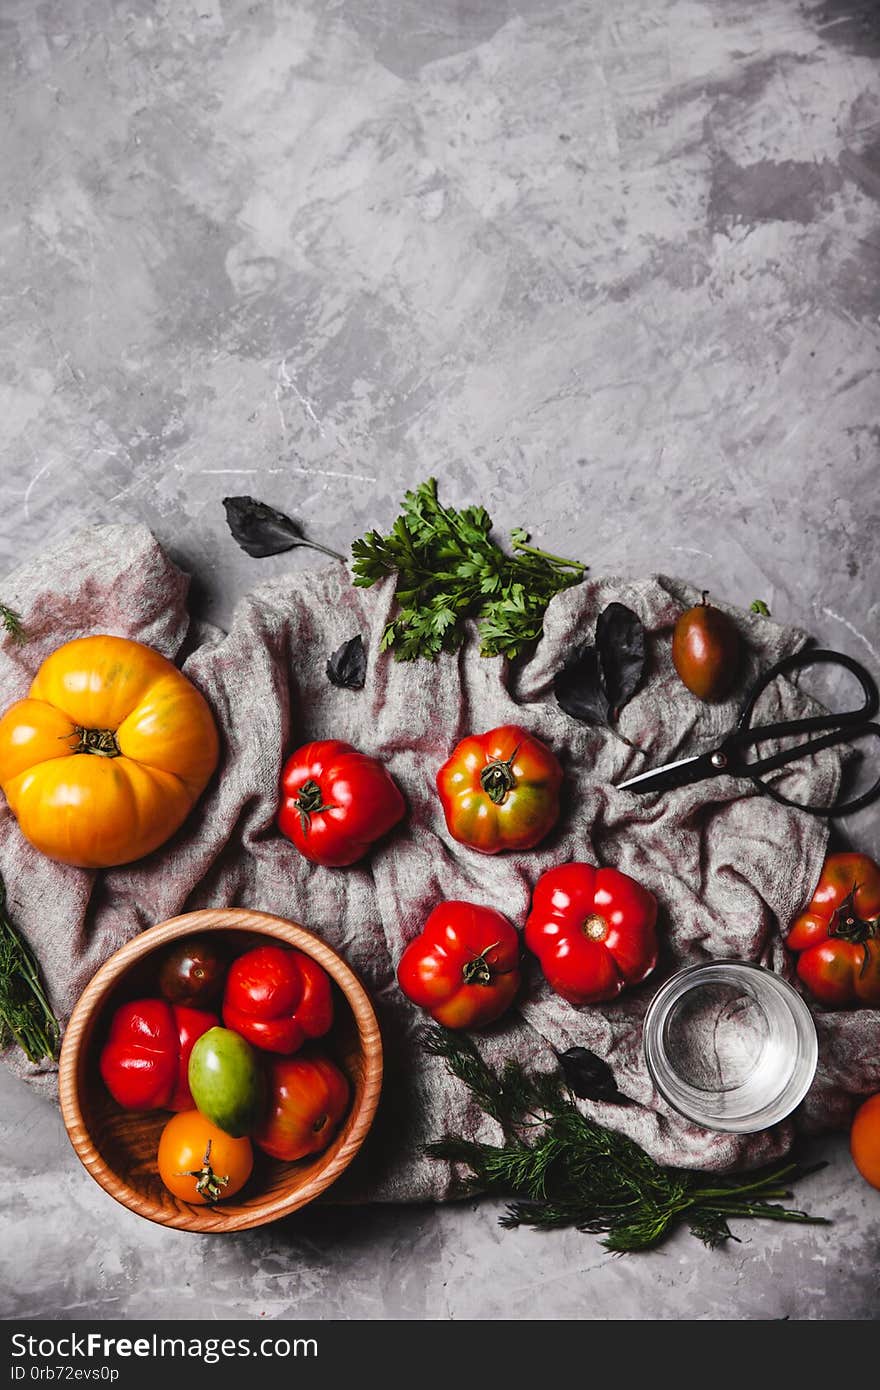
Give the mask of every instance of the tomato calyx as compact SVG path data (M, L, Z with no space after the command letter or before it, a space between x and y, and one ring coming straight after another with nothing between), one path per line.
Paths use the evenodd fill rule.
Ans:
M829 929L829 937L839 939L862 947L862 959L859 971L859 979L864 976L870 964L871 956L867 943L878 934L878 919L861 919L855 907L855 895L859 887L857 883L834 914Z
M608 934L608 924L605 918L597 913L592 913L585 918L582 927L582 931L585 937L594 942L603 942Z
M308 831L311 815L326 811L334 808L332 804L323 803L323 795L319 785L315 780L310 778L302 785L294 802L299 812L302 828L304 832Z
M516 785L516 779L512 770L512 765L519 751L518 744L508 760L493 759L487 763L480 773L480 781L483 789L494 804L498 805L502 804L508 794Z
M82 726L75 726L73 735L78 741L71 751L75 754L92 754L103 757L114 758L121 755L114 730L86 728Z
M229 1176L220 1176L214 1173L210 1160L212 1141L208 1139L202 1166L198 1169L179 1172L176 1176L196 1177L196 1192L211 1204L218 1202L225 1187L229 1184Z
M465 963L462 969L462 977L465 985L482 985L486 986L492 984L493 974L491 968L486 958L489 952L495 949L501 943L496 941L485 948L482 952Z
M855 896L860 885L856 885L836 910L829 927L829 936L838 938L854 944L862 945L869 939L877 935L878 929L878 919L861 919L855 907Z

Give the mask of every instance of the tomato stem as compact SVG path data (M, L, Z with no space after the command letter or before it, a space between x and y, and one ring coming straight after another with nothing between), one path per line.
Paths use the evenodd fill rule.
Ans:
M474 984L485 985L491 984L492 978L492 971L486 958L490 952L501 943L497 941L487 947L477 956L465 963L462 972L464 983L468 985Z
M493 803L497 805L502 803L511 789L516 785L516 779L511 769L519 750L518 744L508 760L493 759L486 764L480 775L481 785Z
M864 945L871 938L877 935L878 927L878 919L861 919L855 906L855 897L860 885L856 884L834 914L829 929L829 936L847 941L859 945ZM868 954L867 948L865 952L866 962Z
M604 941L608 934L608 924L606 919L598 913L591 913L584 921L582 927L583 934L589 939L596 942Z
M196 1192L205 1198L208 1203L213 1204L217 1202L222 1194L222 1189L229 1184L229 1176L220 1176L214 1173L210 1163L210 1157L212 1142L209 1138L207 1144L203 1161L201 1168L177 1173L176 1176L189 1176L197 1178Z
M315 780L310 778L301 787L298 795L294 800L294 804L298 807L303 833L307 832L309 828L311 815L328 810L334 809L333 805L323 803L323 796L320 786Z
M73 754L92 754L104 757L113 758L121 755L115 732L110 729L94 729L81 726L75 726L74 735L78 740L77 746L72 749Z

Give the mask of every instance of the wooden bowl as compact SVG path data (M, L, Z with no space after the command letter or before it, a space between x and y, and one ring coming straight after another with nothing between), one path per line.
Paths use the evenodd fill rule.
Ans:
M95 974L76 1005L62 1043L59 1072L59 1092L63 1118L74 1149L91 1176L116 1200L147 1219L178 1229L200 1232L240 1231L274 1221L306 1205L326 1190L350 1164L369 1131L380 1096L383 1066L381 1037L372 1004L355 974L334 950L300 925L264 913L236 908L191 911L147 930L117 951ZM272 940L301 950L322 965L334 983L335 1022L325 1048L350 1079L352 1093L351 1107L335 1139L323 1153L289 1164L270 1158L255 1147L255 1170L240 1194L215 1206L188 1205L168 1192L157 1175L156 1156L160 1134L170 1115L167 1111L135 1112L120 1108L108 1093L98 1070L98 1059L113 1012L123 1001L157 994L155 953L181 937L222 932L237 953Z

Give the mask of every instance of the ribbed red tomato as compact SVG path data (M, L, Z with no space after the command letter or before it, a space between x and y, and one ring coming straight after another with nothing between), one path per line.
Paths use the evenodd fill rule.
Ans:
M258 1048L286 1055L297 1051L307 1039L319 1037L328 1032L333 1023L333 1002L329 976L319 964L303 952L267 944L251 950L234 961L228 973L223 1004L223 1022Z
M880 1006L880 868L869 856L853 853L836 853L827 857L811 902L791 927L786 944L798 954L797 973L814 997L827 1006L859 1005Z
M149 998L121 1004L113 1016L107 1041L100 1055L99 1064L102 1078L116 1101L125 1108L139 1110L161 1109L188 1110L194 1106L187 1079L190 1054L197 1039L220 1022L217 1016L207 1011L171 1004L163 999Z
M657 903L652 894L631 877L614 868L573 862L546 871L537 882L525 931L526 946L538 956L547 981L556 992L576 1006L614 999L627 987L641 983L656 966L658 947L656 932Z

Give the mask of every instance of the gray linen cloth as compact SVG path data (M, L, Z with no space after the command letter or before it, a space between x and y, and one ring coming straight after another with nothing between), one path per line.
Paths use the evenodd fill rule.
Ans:
M576 1010L550 991L532 966L517 1008L480 1042L492 1061L515 1055L533 1067L553 1068L555 1051L582 1044L607 1059L629 1104L585 1103L585 1113L630 1135L662 1162L717 1170L765 1162L787 1151L795 1129L791 1120L754 1137L711 1133L687 1123L657 1097L641 1055L641 1021L656 984L677 967L711 957L745 957L792 976L780 935L812 894L826 851L827 824L758 796L748 784L724 777L659 798L638 798L614 788L624 775L704 746L732 723L748 677L804 643L806 634L737 611L748 654L740 684L728 703L705 707L683 690L670 664L670 629L696 591L667 578L589 580L552 601L538 651L516 670L502 659L481 659L473 637L459 653L436 661L401 664L377 654L379 637L393 606L393 583L357 590L341 564L266 582L238 605L229 634L190 631L186 603L188 581L142 526L90 528L5 579L1 599L21 611L29 641L0 643L0 709L24 695L39 664L58 645L77 636L105 632L136 638L177 659L214 709L223 740L220 769L179 834L141 862L98 874L53 863L25 842L5 802L0 809L0 864L14 917L41 961L54 1005L64 1021L90 976L113 951L140 931L188 909L238 904L295 919L328 940L364 979L381 1017L387 1064L383 1101L374 1131L338 1195L360 1200L440 1200L452 1195L452 1171L422 1154L423 1143L448 1131L492 1141L498 1134L439 1060L424 1056L413 1036L426 1017L403 997L395 983L395 964L438 900L459 898L500 908L521 928L538 874L556 863L578 859L614 865L642 881L660 900L661 961L651 981L610 1004ZM566 771L562 822L548 840L528 854L484 856L450 840L435 789L435 771L461 737L508 722L520 722L554 748ZM385 761L407 797L409 816L366 862L341 871L311 865L274 829L280 771L287 753L312 738L340 737ZM555 705L551 679L573 643L592 635L597 614L612 599L633 607L650 633L650 668L642 688L622 713L618 734L577 724ZM819 1014L820 1071L798 1120L815 1129L847 1120L855 1095L880 1087L876 1010ZM329 652L360 631L370 652L366 688L358 693L331 687L324 671ZM814 798L833 791L840 773L837 757L826 753L787 773L786 792ZM16 1049L3 1059L45 1093L55 1093L52 1069L29 1067ZM768 715L802 711L806 702L794 686L782 681Z

